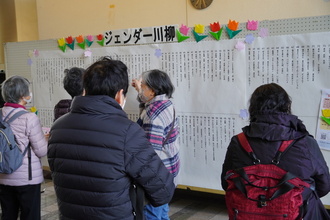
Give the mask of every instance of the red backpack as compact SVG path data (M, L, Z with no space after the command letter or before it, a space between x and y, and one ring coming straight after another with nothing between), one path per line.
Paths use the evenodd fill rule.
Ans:
M302 193L305 187L310 187L310 185L294 175L284 170L277 166L283 153L291 146L293 140L283 141L273 160L270 164L260 164L260 160L256 157L244 133L239 133L238 137L240 144L253 160L253 165L244 167L239 169L231 170L227 172L226 179L228 186L225 197L229 218L231 220L281 220L300 220L303 216L303 200Z

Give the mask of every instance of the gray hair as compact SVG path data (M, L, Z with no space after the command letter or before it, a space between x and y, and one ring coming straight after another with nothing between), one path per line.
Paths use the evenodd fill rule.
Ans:
M19 103L21 98L25 96L29 96L30 95L29 86L30 83L29 82L26 78L19 76L13 76L9 78L2 83L2 91L1 91L4 101L10 103Z

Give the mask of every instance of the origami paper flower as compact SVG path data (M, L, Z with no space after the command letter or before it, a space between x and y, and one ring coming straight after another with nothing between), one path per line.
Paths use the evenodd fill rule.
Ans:
M100 35L97 35L97 38L100 42L103 38L103 35L102 34L98 34Z
M321 116L321 119L327 123L329 126L330 124L330 118L327 118L323 116Z
M85 38L87 39L86 42L89 48L93 43L94 41L94 37L91 35L89 35Z
M76 37L77 42L78 46L82 48L83 49L85 49L85 41L82 35L78 35L80 36Z
M34 52L31 50L29 50L28 56L31 58L34 56Z
M196 25L195 26L194 31L199 34L205 33L204 32L204 25L198 24Z
M219 22L215 22L212 24L210 24L210 30L212 31L208 32L217 40L220 40L220 36L221 38L223 28L221 28Z
M251 20L253 21L248 20L247 25L247 29L250 30L257 30L258 28L258 21Z
M321 112L322 110L322 115L325 117L330 117L330 109L322 109Z
M97 35L97 41L98 39L97 43L101 46L104 46L104 38L102 34L98 34L100 35Z
M31 60L30 57L27 61L27 63L30 67L33 63L32 58Z
M37 57L39 56L39 50L35 49L32 51L34 52L34 56Z
M221 28L219 22L215 22L212 24L210 24L210 29L212 32L216 32L220 31Z
M261 28L259 34L259 36L263 38L269 36L268 29L266 28Z
M239 22L234 21L236 20L229 20L228 24L228 28L233 31L236 31L238 29L239 23Z
M181 42L189 38L190 38L190 36L186 36L182 34L181 34L179 30L176 30L176 35L179 43L180 42Z
M161 49L156 49L155 52L155 56L158 58L162 56L162 53Z
M240 51L245 49L245 45L244 42L241 41L237 42L237 44L235 46L236 49Z
M58 42L58 46L64 53L66 50L66 46L65 39L63 38L61 38L57 40Z
M87 57L91 57L92 53L93 52L89 49L88 49L84 52L84 56Z
M58 38L58 45L60 46L64 46L65 45L65 41L64 38L60 38L59 40Z
M84 41L84 39L82 35L78 35L80 36L76 37L77 42L79 43L83 43Z
M233 31L227 27L226 26L227 33L230 39L231 39L237 35L238 33L242 31L242 30Z
M67 36L69 37L65 38L66 40L66 44L70 49L74 50L74 46L75 40L72 36Z
M38 114L38 111L36 107L34 106L30 108L30 112L37 114Z
M253 34L248 34L247 36L246 34L245 41L246 43L251 44L252 44L253 40L254 42L254 38Z
M66 43L69 44L75 43L74 42L74 40L72 36L67 36L69 37L65 38L66 39Z
M195 31L193 31L193 35L194 35L196 41L198 42L202 40L208 36L209 35L200 35Z
M182 24L180 28L179 29L182 34L187 35L188 35L190 28L185 25Z

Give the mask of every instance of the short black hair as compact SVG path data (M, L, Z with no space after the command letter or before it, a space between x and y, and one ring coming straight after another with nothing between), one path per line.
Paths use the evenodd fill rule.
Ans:
M286 113L291 114L291 104L292 102L290 97L288 94L282 87L275 83L271 83L269 84L265 84L261 86L260 86L255 90L251 96L250 101L249 112L250 116L250 120L253 120L254 116L258 115L258 114L267 112L270 113Z
M85 95L106 95L114 98L118 91L122 89L125 96L127 92L129 83L128 78L127 66L122 62L118 60L114 60L109 57L105 56L100 59L87 68L83 78L83 82L85 90Z
M160 70L156 69L152 70L150 70L143 73L142 74L142 81L150 88L155 92L155 96L165 94L168 98L172 98L172 94L174 93L174 87L168 74Z
M73 98L76 96L82 95L83 91L83 75L85 71L85 69L76 67L72 67L74 68L64 70L65 76L63 80L64 89L68 92L69 95Z

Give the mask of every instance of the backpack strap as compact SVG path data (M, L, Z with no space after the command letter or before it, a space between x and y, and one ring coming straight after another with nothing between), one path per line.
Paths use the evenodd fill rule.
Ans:
M13 111L14 110L16 109L14 109L12 110L11 111L5 118L4 121L8 123L9 124L20 116L26 113L29 113L26 111L25 110L16 112L13 116L8 119L7 119Z
M32 174L31 157L31 151L30 144L28 144L28 145L25 149L23 153L23 155L24 157L27 152L28 154L28 170L29 180L32 180ZM26 110L16 112L13 116L8 119L7 119L12 113L16 108L13 108L9 113L4 119L3 121L7 122L10 126L10 123L16 119L20 116L29 112L25 111ZM0 115L1 120L3 115L2 113L2 110L1 108Z
M243 148L249 155L253 161L253 164L260 164L260 161L256 156L245 135L243 132L242 132L237 135L237 136L240 143Z
M260 164L260 161L256 156L246 137L246 135L242 132L237 135L240 143L244 150L249 154L253 161L253 164ZM274 159L272 161L273 164L278 165L283 154L285 152L293 145L294 140L285 140L284 142L283 140L278 150L275 155Z

